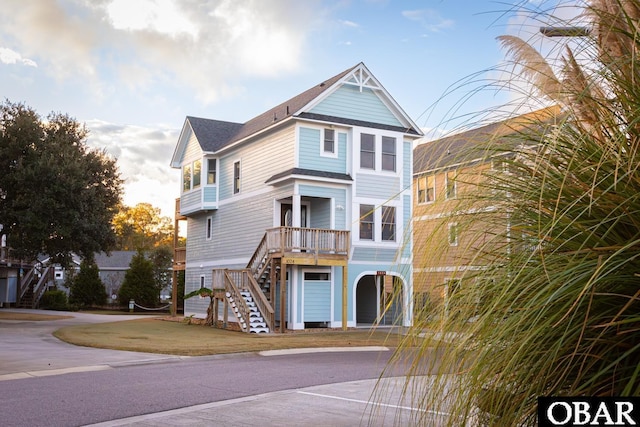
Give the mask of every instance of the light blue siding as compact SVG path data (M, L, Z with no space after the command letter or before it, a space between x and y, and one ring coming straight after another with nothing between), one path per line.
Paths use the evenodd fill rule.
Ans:
M412 236L410 224L411 224L412 208L411 198L408 194L403 197L403 214L404 234L403 250L402 248L403 254L401 255L405 258L410 258L412 249Z
M321 156L322 143L322 129L301 127L299 133L299 168L338 173L346 173L346 134L337 132L337 157L331 157Z
M304 281L304 322L327 322L331 321L331 281Z
M307 185L300 185L299 190L302 196L323 198L335 200L334 206L335 210L334 227L338 230L346 230L346 209L338 210L338 206L346 207L346 189ZM324 209L330 209L330 204L324 205L315 205L322 209L316 210L312 203L311 214L312 227L317 228L325 228L312 224L327 224L327 229L330 222L330 216L331 212ZM322 217L316 220L316 216Z
M387 249L376 247L367 247L355 246L353 249L352 261L356 262L360 261L373 262L392 263L396 259L397 253L397 249Z
M400 122L375 93L372 89L364 88L361 93L359 88L351 85L344 85L337 90L310 111L313 113L364 121L396 126L403 126Z
M204 189L204 194L203 201L205 204L209 204L217 202L217 186L205 186Z
M412 168L413 158L412 154L413 152L412 147L413 145L411 141L404 141L403 144L403 188L407 189L411 187L412 183Z
M397 198L400 190L400 178L395 176L376 175L368 174L356 174L356 197L386 199Z

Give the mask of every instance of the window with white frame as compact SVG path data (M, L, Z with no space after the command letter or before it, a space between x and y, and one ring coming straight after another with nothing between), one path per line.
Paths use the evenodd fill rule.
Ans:
M202 162L201 160L197 160L193 162L193 181L192 188L195 188L194 189L199 187L201 183L201 176Z
M435 201L435 175L431 174L432 175L423 175L417 178L417 199L418 203L427 203Z
M331 129L325 128L323 134L324 134L323 139L323 154L335 154L336 150L335 141L335 130Z
M369 240L373 241L375 236L374 231L374 211L375 207L374 205L362 204L360 207L360 217L359 236L360 240Z
M216 184L217 164L216 159L208 159L207 162L207 184L210 185Z
M207 240L211 240L213 235L213 228L212 230L213 224L213 219L210 215L208 218L207 216L206 227L206 232L205 230L206 238Z
M192 179L191 172L191 164L183 166L183 191L187 191L191 190L191 177Z
M205 287L205 277L206 276L202 275L200 277L200 289L206 288Z
M241 180L240 182L241 176L240 161L236 161L235 163L234 161L233 172L233 193L236 194L240 192L240 186Z
M381 149L382 159L381 163L382 167L382 170L396 172L396 139L392 137L382 136L382 145Z
M456 223L449 223L448 226L448 242L450 246L457 246L459 237L458 232L458 224Z
M363 169L371 169L375 170L375 153L376 155L375 146L375 135L362 133L360 136L360 167Z
M381 211L382 215L381 222L382 241L396 241L396 208L391 206L382 206Z

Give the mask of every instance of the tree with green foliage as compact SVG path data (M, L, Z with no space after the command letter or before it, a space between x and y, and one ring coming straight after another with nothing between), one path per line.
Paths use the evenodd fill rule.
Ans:
M78 305L80 307L99 307L105 305L108 297L104 285L99 276L99 269L92 258L85 258L81 263L79 272L71 279L69 301L70 304Z
M447 306L450 315L443 318L437 338L421 344L411 372L412 378L435 373L424 385L406 388L416 394L415 404L426 411L415 411L417 424L428 423L429 412L448 412L447 424L536 425L537 396L640 396L640 303L638 281L640 269L640 106L640 0L594 0L587 2L585 11L590 20L588 36L567 43L560 72L530 45L514 37L501 37L516 65L511 84L522 78L536 89L534 103L547 99L559 104L563 111L552 124L546 121L533 122L514 135L508 153L500 146L489 147L486 152L504 158L506 173L488 173L473 199L465 201L464 212L478 212L490 202L492 215L460 215L460 231L483 230L464 257L487 267L467 276ZM416 334L434 326L433 320L417 315L414 325ZM408 335L405 346L416 345L412 334ZM504 230L488 237L487 230ZM430 364L427 355L440 355Z
M73 118L60 113L52 113L44 120L32 109L22 104L15 104L7 101L0 105L0 200L0 225L15 258L30 260L43 253L49 255L53 261L68 265L72 252L84 257L92 256L95 252L111 250L115 244L112 220L120 203L122 181L115 160L106 155L104 151L90 149L86 144L87 130Z
M135 207L122 206L114 217L113 222L117 243L116 242L117 250L151 250L157 247L171 245L173 242L173 223L170 217L162 216L160 209L148 203L138 203Z
M153 264L153 273L157 291L159 295L163 289L171 287L171 270L173 258L173 251L171 247L167 246L158 246L150 251L149 258Z
M121 306L127 306L130 300L134 300L136 304L146 307L153 308L157 306L159 301L159 294L154 277L154 266L152 261L146 258L144 251L138 250L131 260L130 267L126 272L123 282L118 293L118 301Z

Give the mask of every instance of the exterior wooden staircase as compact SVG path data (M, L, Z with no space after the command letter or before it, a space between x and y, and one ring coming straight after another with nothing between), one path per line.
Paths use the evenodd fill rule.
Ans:
M32 309L37 308L40 299L49 286L54 280L54 268L51 266L44 266L38 262L32 269L30 269L21 280L20 285L20 292L17 304L17 308L28 308Z
M283 333L285 328L286 286L282 279L282 267L287 264L310 265L340 265L347 266L349 243L349 231L290 227L278 227L267 230L256 249L246 268L238 270L220 269L213 269L213 288L225 303L225 317L230 305L243 332L257 333L272 332L277 328ZM275 307L279 307L280 319L275 319ZM276 286L280 283L278 295L276 295Z

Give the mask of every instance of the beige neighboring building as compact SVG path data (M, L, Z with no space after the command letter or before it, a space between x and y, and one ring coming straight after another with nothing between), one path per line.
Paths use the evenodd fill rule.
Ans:
M465 277L474 276L474 280L482 280L483 261L476 259L479 246L494 252L503 244L493 240L495 235L504 235L508 224L506 215L498 211L488 197L483 201L476 196L488 195L492 191L488 186L488 175L502 169L501 157L507 155L504 146L518 146L518 140L513 137L530 125L555 118L559 113L559 107L551 107L418 145L414 151L414 172L413 176L414 202L413 235L414 239L413 262L413 281L416 308L427 302L446 305L448 299ZM491 215L492 221L484 220L480 215ZM496 146L501 147L500 151L492 151ZM474 219L470 225L470 214Z

